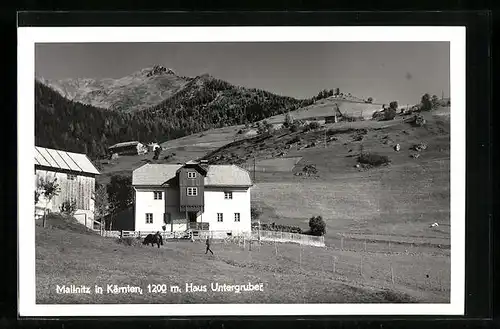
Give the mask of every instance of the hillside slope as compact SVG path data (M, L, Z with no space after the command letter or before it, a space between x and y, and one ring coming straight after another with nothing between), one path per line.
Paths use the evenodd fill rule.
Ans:
M119 142L134 140L145 142L157 141L162 142L209 129L234 125L261 120L269 116L281 113L298 108L302 102L293 98L280 96L262 90L237 87L207 75L204 75L193 79L171 97L157 105L141 111L129 112L111 111L69 100L49 87L38 81L35 82L35 139L37 145L52 148L59 148L71 151L85 153L94 158L105 155L107 147Z
M150 68L145 68L129 75L118 79L100 79L82 78L58 80L50 80L39 77L40 82L44 83L68 99L97 107L125 112L137 110L142 110L157 104L171 96L185 86L192 78L177 76L174 71L159 65L156 65Z
M450 145L449 110L439 110L435 112L423 113L428 121L424 127L413 127L401 117L391 121L365 121L333 124L324 129L302 132L279 131L269 136L259 136L230 143L204 156L211 164L226 163L239 164L253 173L254 167L256 184L252 191L252 199L275 214L264 221L297 226L307 229L308 218L321 214L327 223L327 239L329 243L338 243L338 233L351 233L385 241L392 237L400 241L449 245L450 219ZM367 152L389 157L390 165L377 168L356 168L360 148ZM302 175L305 166L314 165L318 172L310 177ZM428 147L421 151L413 150L414 145L423 143ZM439 229L429 230L429 224L440 223ZM398 153L393 149L396 143L402 147Z

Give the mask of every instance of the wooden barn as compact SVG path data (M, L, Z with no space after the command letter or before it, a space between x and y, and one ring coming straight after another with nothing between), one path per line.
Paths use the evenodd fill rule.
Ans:
M41 195L38 201L35 205L35 213L43 213L44 209L54 212L59 212L63 203L67 201L76 203L76 210L74 217L82 224L93 229L94 219L94 207L95 177L100 173L85 154L75 153L40 147L35 147L35 181L38 190L41 180L52 180L56 177L60 192L47 205L47 200Z
M130 142L126 142L118 143L108 148L109 154L128 155L137 155L144 154L148 152L148 150L147 146L143 144L138 141L128 141Z

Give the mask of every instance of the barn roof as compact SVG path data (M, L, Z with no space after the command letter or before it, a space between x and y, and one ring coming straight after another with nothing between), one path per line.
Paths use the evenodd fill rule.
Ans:
M204 179L204 186L221 186L250 187L252 183L249 172L235 165L210 165L208 168L206 177ZM135 185L146 185L159 186L176 177L176 171L184 166L177 164L146 164L133 171L132 184Z
M35 146L35 165L67 170L95 174L100 174L98 171L85 154L69 152L61 150L58 150Z
M124 142L118 143L109 147L108 149L118 148L119 147L136 146L139 144L139 141L127 141L129 142Z

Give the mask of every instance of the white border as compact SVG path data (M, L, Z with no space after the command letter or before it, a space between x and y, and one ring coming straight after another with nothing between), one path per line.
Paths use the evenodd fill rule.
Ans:
M451 122L451 279L450 304L221 304L210 304L197 307L193 304L155 305L128 304L63 305L43 305L35 303L35 237L33 221L34 206L32 202L18 203L18 233L26 237L18 247L18 271L19 316L178 316L201 315L207 316L238 315L458 315L464 315L465 272L465 27L413 27L394 26L390 27L104 27L18 27L18 200L31 200L34 189L33 171L34 157L34 105L35 43L133 42L242 42L317 41L450 41L450 69L452 109Z

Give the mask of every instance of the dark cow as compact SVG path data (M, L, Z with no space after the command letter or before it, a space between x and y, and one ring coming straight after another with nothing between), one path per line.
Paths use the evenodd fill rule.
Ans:
M152 244L150 245L154 247L154 244L157 244L158 248L160 248L160 245L163 245L163 241L162 237L158 231L156 234L148 234L145 238L143 242L143 245L147 245Z

